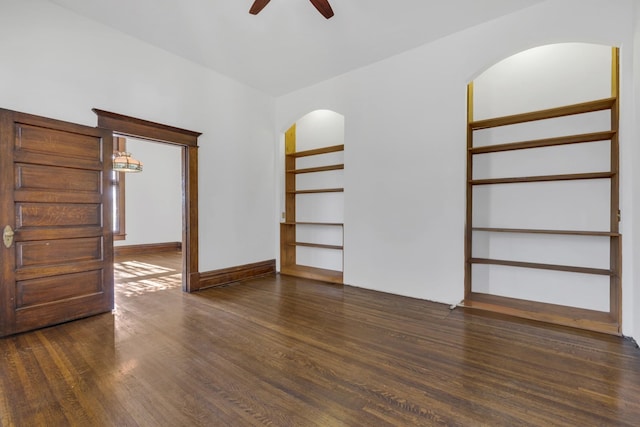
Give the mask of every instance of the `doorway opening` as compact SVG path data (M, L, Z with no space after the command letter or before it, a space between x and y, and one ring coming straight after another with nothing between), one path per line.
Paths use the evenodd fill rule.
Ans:
M181 282L182 290L186 292L192 292L199 289L198 255L198 187L197 140L201 133L173 127L98 109L92 109L98 117L98 127L111 130L113 134L149 141L173 145L179 147L181 152L182 217L181 263L182 277Z
M130 153L132 157L143 163L142 173L125 173L113 170L112 175L114 250L114 279L116 305L119 297L135 296L153 292L180 288L182 283L182 265L181 261L182 243L182 180L181 149L175 145L114 135L114 147L118 147L117 151Z

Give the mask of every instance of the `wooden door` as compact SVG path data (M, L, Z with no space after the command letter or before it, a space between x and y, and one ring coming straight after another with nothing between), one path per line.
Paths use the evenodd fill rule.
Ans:
M0 243L0 337L109 311L113 308L113 246L111 226L112 208L110 185L112 138L110 131L78 125L6 110L0 110L0 232L9 239L13 230L13 242Z

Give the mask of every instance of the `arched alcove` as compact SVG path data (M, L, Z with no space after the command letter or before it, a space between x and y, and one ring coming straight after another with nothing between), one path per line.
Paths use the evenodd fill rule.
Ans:
M488 67L473 79L474 91L474 119L478 120L528 112L584 102L611 96L611 64L612 46L587 43L558 43L536 47L513 54Z
M344 227L344 116L329 110L317 110L307 114L295 122L285 134L284 161L284 176L282 206L280 269L281 273L324 280L342 284L343 271Z
M620 334L620 235L618 229L619 188L618 167L618 50L607 46L578 43L566 43L538 47L512 56L489 68L469 85L469 111L467 163L467 206L465 258L465 305L573 326Z

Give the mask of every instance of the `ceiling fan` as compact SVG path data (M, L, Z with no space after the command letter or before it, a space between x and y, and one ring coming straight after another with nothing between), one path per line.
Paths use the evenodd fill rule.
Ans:
M334 14L334 13L328 1L329 0L310 0L317 10L327 19L331 18ZM257 15L271 0L255 0L249 11L250 14Z

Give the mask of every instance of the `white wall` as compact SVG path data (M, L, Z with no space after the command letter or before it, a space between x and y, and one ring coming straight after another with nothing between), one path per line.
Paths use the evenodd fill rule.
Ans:
M345 282L352 285L449 303L457 303L463 298L465 194L466 84L491 65L509 56L532 47L554 43L579 41L621 47L621 75L623 95L633 82L632 52L634 19L631 0L552 0L462 32L372 65L277 99L276 131L282 132L297 118L310 111L322 108L333 110L345 115L345 188L349 189L345 202ZM621 105L622 234L630 233L633 215L633 160L631 156L636 133L634 103L626 96ZM640 330L634 328L634 313L640 311L631 296L638 280L634 274L632 237L623 239L623 332L629 335L640 334Z
M114 246L177 242L182 242L182 171L181 148L174 145L150 142L132 138L127 138L126 147L134 158L143 162L143 173L129 173L125 175L125 219L126 239L114 242Z
M474 119L479 120L544 109L611 97L611 74L612 50L611 46L586 43L560 43L537 47L520 52L502 60L485 70L474 79Z
M0 0L0 107L93 126L98 122L91 111L94 107L204 133L199 139L199 212L200 272L274 259L275 234L273 224L276 207L274 200L274 100L269 96L192 63L77 15L44 0Z
M305 115L297 120L296 125L296 151L300 151L329 146L344 144L344 117L338 113L328 110L316 110Z

